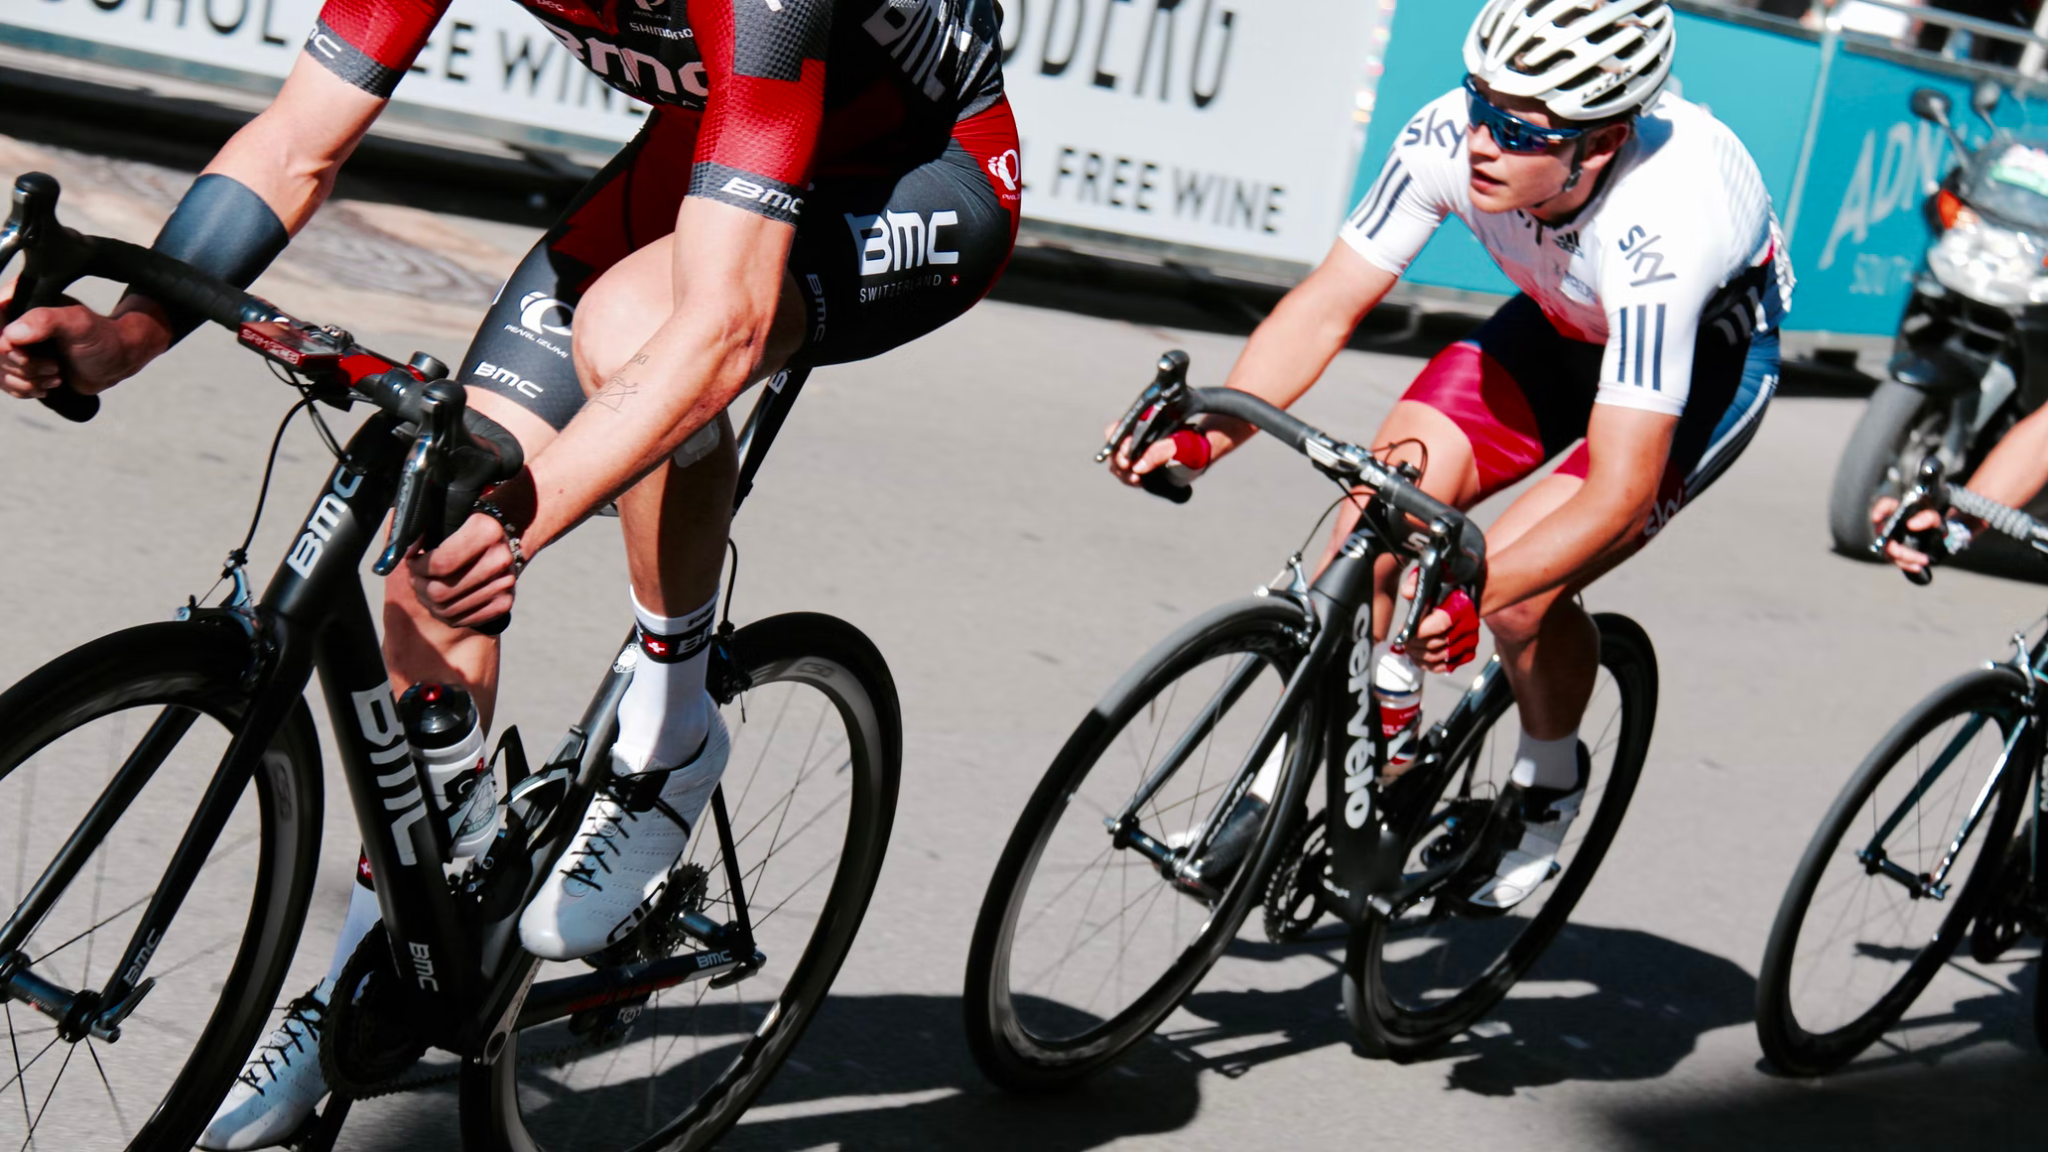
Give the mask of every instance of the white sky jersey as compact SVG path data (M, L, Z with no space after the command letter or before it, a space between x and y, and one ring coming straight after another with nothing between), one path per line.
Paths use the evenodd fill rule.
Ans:
M1342 227L1340 236L1371 263L1395 275L1403 274L1448 213L1463 219L1507 276L1537 303L1562 335L1607 347L1597 401L1677 415L1684 409L1699 334L1717 329L1731 344L1755 331L1773 331L1790 304L1793 275L1761 175L1740 140L1706 110L1667 93L1641 118L1600 191L1568 225L1548 225L1520 211L1489 215L1473 209L1469 184L1466 95L1460 88L1426 105L1404 128L1379 178ZM1722 290L1768 260L1774 263L1763 289Z

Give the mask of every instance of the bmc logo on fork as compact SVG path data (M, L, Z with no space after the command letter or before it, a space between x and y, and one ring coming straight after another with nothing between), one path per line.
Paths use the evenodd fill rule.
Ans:
M367 758L376 766L396 765L393 771L376 776L384 809L392 814L390 828L400 863L409 866L417 864L410 829L427 814L424 796L396 710L388 679L375 688L352 693L360 733L371 748Z
M332 482L332 492L322 496L287 557L287 565L302 577L310 577L328 541L348 510L344 500L354 494L363 480L363 475L338 467Z

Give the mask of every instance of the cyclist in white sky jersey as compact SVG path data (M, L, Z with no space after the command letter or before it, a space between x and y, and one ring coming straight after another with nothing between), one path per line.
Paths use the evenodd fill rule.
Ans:
M1449 215L1466 223L1520 292L1472 335L1434 358L1383 422L1375 442L1425 467L1423 489L1463 509L1522 480L1570 448L1562 463L1520 496L1487 532L1491 573L1478 606L1458 597L1421 624L1419 662L1443 672L1470 658L1483 615L1512 682L1523 728L1500 832L1465 899L1481 907L1512 908L1545 882L1584 792L1589 757L1576 732L1598 669L1598 634L1576 593L1640 548L1730 465L1752 438L1779 379L1778 322L1788 307L1793 278L1767 190L1744 145L1706 110L1667 90L1675 45L1675 17L1665 0L1489 0L1464 43L1465 82L1419 110L1399 133L1380 175L1350 215L1328 257L1259 325L1227 383L1285 407L1307 391ZM1194 430L1112 465L1126 483L1170 461L1198 470L1242 444L1254 430L1233 420L1204 417ZM1395 590L1391 557L1383 569L1376 618L1385 627ZM1357 513L1348 508L1330 547L1348 536Z

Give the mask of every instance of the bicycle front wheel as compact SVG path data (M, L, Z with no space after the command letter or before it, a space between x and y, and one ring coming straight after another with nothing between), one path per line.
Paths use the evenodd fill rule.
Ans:
M893 681L878 649L851 625L831 617L799 613L770 618L740 630L730 643L733 660L747 687L724 710L733 742L723 789L756 945L767 963L748 978L719 989L704 981L680 984L639 1002L617 1003L514 1034L494 1063L465 1065L461 1093L466 1148L531 1152L706 1148L730 1127L765 1088L816 1014L854 941L880 872L896 805L902 746L900 711ZM681 908L726 924L735 917L724 854L708 813L672 881L693 893ZM588 974L589 963L541 964L539 981ZM670 932L666 952L695 947Z
M9 1053L0 1056L0 1143L12 1148L157 1149L189 1147L202 1131L261 1032L293 954L315 874L322 805L317 740L303 703L291 710L250 779L223 776L223 759L250 706L242 677L252 657L249 639L233 625L154 624L108 636L61 656L0 695L0 873L11 933L23 933L0 965ZM143 946L128 982L155 981L111 1032L99 996L138 937ZM144 922L179 862L198 866L168 922L142 933ZM25 1002L37 979L78 995L62 1023Z
M1257 739L1307 646L1301 609L1282 600L1258 599L1220 607L1180 629L1115 685L1067 741L1027 804L992 877L971 943L964 998L969 1046L983 1072L998 1085L1019 1091L1059 1086L1102 1067L1152 1031L1176 1007L1232 940L1262 886L1267 845L1291 807L1288 787L1314 732L1310 708L1302 708L1274 749L1256 764ZM1232 811L1256 770L1277 758L1284 767L1275 802L1258 818L1241 863L1220 891L1196 892L1165 877L1160 860L1137 847L1140 834L1170 856L1167 872L1194 847L1200 831Z
M1581 810L1558 854L1554 877L1506 914L1480 918L1447 897L1427 899L1390 920L1374 914L1352 934L1344 971L1344 1008L1363 1049L1372 1055L1410 1060L1451 1039L1478 1021L1501 1000L1555 938L1587 888L1621 825L1647 755L1656 713L1658 681L1654 650L1641 627L1621 615L1595 615L1600 634L1600 668L1580 729L1591 756L1591 772ZM1418 874L1444 854L1462 850L1461 837L1481 828L1514 763L1520 722L1502 722L1513 713L1512 693L1504 675L1494 675L1476 704L1475 721L1452 751L1445 791L1409 843L1404 875Z
M1766 1056L1777 1069L1793 1075L1818 1075L1847 1063L1891 1028L1952 955L1998 878L2039 746L2029 727L2024 685L2012 671L1998 668L1975 671L1949 683L1912 709L1872 751L1825 816L1791 880L1772 929L1758 982L1757 1029ZM2004 771L2002 788L1992 789L1993 776Z

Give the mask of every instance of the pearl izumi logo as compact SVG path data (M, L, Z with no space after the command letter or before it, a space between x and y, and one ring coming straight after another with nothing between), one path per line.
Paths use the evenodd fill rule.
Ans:
M988 160L986 166L991 175L1002 182L1006 190L1014 194L1019 188L1019 153L1012 149Z
M517 324L507 323L502 325L503 330L536 344L565 360L569 359L568 339L555 340L571 336L574 306L552 297L541 291L532 291L521 297ZM477 374L488 374L479 369Z

